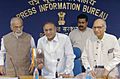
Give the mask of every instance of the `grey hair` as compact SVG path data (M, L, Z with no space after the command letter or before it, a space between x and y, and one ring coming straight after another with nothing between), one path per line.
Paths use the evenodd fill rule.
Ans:
M106 21L104 19L98 18L100 19L97 19L93 22L98 21L102 21L102 25L106 28L107 28Z
M104 27L107 28L106 21L102 19L104 23L103 24Z
M14 17L12 19L11 17L10 25L11 25L15 22L13 21L19 20L23 26L23 20L19 17Z

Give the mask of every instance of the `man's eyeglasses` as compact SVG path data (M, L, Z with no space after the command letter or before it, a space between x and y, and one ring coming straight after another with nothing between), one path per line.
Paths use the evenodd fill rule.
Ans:
M15 29L20 28L20 29L24 27L22 26L11 26Z
M93 29L101 29L105 26L93 26Z

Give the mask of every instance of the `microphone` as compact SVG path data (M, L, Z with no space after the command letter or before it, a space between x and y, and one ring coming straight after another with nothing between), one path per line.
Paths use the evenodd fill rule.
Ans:
M19 77L17 78L20 79L20 78L17 73L16 69L11 57L10 56L10 60L13 66L14 71L15 73L15 77Z
M57 67L60 60L58 57L56 67L56 72L55 75L57 79L58 77Z

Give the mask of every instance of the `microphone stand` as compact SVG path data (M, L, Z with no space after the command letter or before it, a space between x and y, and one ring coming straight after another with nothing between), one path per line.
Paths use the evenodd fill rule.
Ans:
M14 64L11 57L10 56L10 60L13 66L13 68L15 73L15 77L19 77L17 78L20 79L20 78L17 74L17 72Z
M58 77L57 67L60 60L58 57L56 67L56 72L55 75L57 79Z

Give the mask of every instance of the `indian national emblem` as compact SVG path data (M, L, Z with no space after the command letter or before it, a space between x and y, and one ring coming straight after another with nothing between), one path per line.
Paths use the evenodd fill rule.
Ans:
M61 11L61 12L58 13L59 19L58 24L61 25L65 25L65 20L64 20L66 13Z

